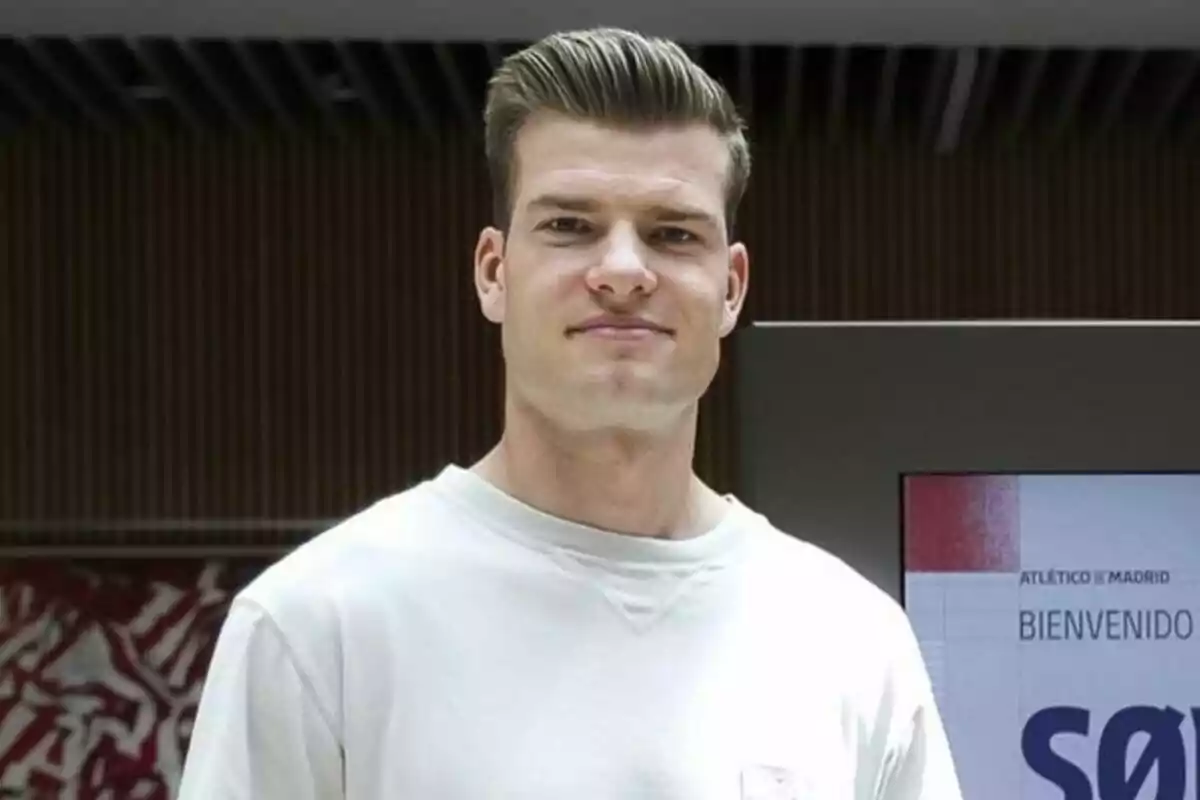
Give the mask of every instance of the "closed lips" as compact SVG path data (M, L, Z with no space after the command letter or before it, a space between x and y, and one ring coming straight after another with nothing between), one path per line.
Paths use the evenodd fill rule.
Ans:
M653 322L639 318L612 316L603 316L588 321L582 324L568 329L568 333L576 333L603 330L630 331L644 331L669 335L673 333L670 329Z

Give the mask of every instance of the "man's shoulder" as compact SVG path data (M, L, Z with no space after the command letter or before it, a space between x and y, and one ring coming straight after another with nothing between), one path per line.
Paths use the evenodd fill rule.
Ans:
M907 613L897 600L839 556L803 538L785 533L763 519L754 577L767 614L779 626L785 625L810 646L828 654L830 662L844 665L842 677L851 682L878 685L879 681L890 681L920 665L918 647Z
M902 604L836 554L803 539L788 535L772 526L764 537L760 561L775 595L771 613L779 625L787 625L803 640L806 651L820 651L834 671L829 677L843 687L843 696L853 699L852 706L868 720L887 710L908 709L924 701L929 692L928 678L918 642Z
M257 606L278 622L293 617L312 619L320 610L350 595L391 579L397 571L419 559L445 524L439 517L443 512L430 485L426 482L374 502L317 535L267 567L239 592L236 601Z
M843 618L851 617L860 622L868 622L888 626L906 622L904 611L894 598L839 556L799 536L782 531L764 518L760 518L761 535L756 537L760 545L760 561L772 572L780 590L806 604L814 600L823 600L833 613Z

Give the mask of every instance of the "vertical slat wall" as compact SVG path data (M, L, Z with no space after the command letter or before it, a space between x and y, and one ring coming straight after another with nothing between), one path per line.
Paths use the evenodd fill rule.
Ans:
M339 143L314 138L195 141L67 135L5 141L0 159L0 520L86 518L336 517L429 474L446 461L480 456L499 431L499 340L477 314L468 270L475 233L487 218L488 198L477 141L450 137L433 147L397 136L361 136ZM1200 317L1200 160L1185 153L1116 144L1077 149L992 149L952 155L807 141L757 144L756 173L740 226L753 251L751 319L889 319L1023 317ZM699 460L701 471L722 488L737 488L735 392L727 369L705 405Z

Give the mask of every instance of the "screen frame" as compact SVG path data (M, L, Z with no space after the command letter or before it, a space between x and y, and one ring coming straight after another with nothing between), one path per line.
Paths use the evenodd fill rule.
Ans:
M903 478L914 474L1189 473L1200 471L1200 323L1190 321L1096 322L757 322L737 335L742 498L782 530L835 553L902 603L904 586Z

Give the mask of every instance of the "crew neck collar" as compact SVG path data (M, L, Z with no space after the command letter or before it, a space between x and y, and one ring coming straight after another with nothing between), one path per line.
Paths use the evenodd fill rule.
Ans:
M556 517L527 504L508 494L473 472L456 465L448 465L432 482L432 486L446 499L463 507L486 525L498 527L505 533L535 544L546 545L598 559L629 564L686 564L712 561L735 552L744 541L750 526L746 524L750 511L731 495L725 497L731 507L717 526L700 535L683 539L667 539L618 533Z

